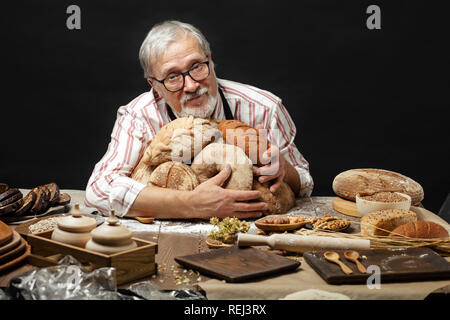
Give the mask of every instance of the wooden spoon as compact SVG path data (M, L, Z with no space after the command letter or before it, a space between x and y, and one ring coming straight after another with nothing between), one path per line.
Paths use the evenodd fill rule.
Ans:
M135 219L144 224L148 224L153 223L155 218L153 217L134 217Z
M360 258L360 254L356 251L352 250L349 250L344 252L344 256L346 259L355 263L359 271L364 274L366 273L366 268L362 265L358 259Z
M353 271L341 261L340 261L338 252L328 251L324 253L324 257L329 261L338 264L343 272L347 274L351 274Z

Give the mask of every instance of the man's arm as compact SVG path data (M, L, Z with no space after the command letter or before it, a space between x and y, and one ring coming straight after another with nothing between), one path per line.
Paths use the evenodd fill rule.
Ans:
M137 196L146 185L132 179L129 176L144 150L149 142L150 138L148 131L140 120L136 116L129 113L126 106L118 109L118 116L113 129L107 151L100 161L96 165L92 173L86 188L85 204L90 207L94 207L102 213L107 214L110 210L114 210L119 217L126 213Z
M261 195L260 191L250 190L246 191L238 190L229 190L221 187L228 178L231 173L231 169L228 164L224 169L215 176L201 184L197 188L192 191L182 191L150 186L145 187L139 194L126 215L127 216L150 216L158 218L176 218L180 219L191 218L208 219L212 217L217 217L221 218L229 216L234 216L241 219L245 218L260 217L263 210L267 210L267 204L263 202L246 203L241 201L254 200L258 199Z

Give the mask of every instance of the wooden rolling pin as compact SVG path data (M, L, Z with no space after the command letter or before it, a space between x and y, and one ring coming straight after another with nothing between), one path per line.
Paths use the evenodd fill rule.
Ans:
M302 252L328 250L338 250L342 249L346 250L350 249L357 250L361 250L370 249L370 240L327 237L321 236L304 236L289 234L274 234L270 236L255 235L249 234L243 234L239 233L237 242L238 246L257 246L266 245L275 250L284 250L292 252Z

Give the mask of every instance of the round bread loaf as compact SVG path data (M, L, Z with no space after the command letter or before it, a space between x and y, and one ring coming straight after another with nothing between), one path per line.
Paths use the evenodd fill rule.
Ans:
M189 191L195 189L199 183L196 175L190 167L182 163L169 161L161 164L151 173L150 178L148 182L160 187L179 190Z
M227 189L242 190L251 190L252 188L253 175L252 164L250 160L246 155L242 149L233 145L222 143L211 143L202 150L194 159L191 166L192 169L198 177L200 183L205 181L214 176L225 167L226 164L230 164L232 172L230 178L224 183L222 187Z
M267 203L269 209L263 212L264 215L273 215L282 214L286 212L295 206L295 196L292 190L288 184L283 181L280 186L274 194L270 190L271 182L260 183L257 179L257 176L253 180L253 184L252 189L256 190L261 192L261 197L255 201L261 201Z
M418 204L424 199L424 192L422 186L411 178L395 172L381 169L352 169L338 174L335 178L332 185L333 190L339 197L353 201L355 201L356 195L359 192L396 191L407 194L411 197L411 202L414 206Z
M224 120L219 123L218 128L226 142L226 143L240 147L246 154L252 162L254 164L260 166L264 165L261 158L264 152L270 147L270 143L265 138L261 137L258 130L241 121L235 120Z
M207 145L221 137L220 133L217 128L217 121L208 119L196 118L190 116L175 119L164 126L160 129L146 150L141 160L145 165L156 166L167 161L188 162Z
M404 236L412 238L432 239L435 238L445 238L449 237L449 233L445 228L438 224L430 221L417 221L415 222L411 222L400 226L394 229L389 235L389 237L399 237Z
M135 180L144 184L148 184L149 180L150 182L150 176L155 168L156 167L147 165L141 160L138 164L134 169L131 175L131 178Z

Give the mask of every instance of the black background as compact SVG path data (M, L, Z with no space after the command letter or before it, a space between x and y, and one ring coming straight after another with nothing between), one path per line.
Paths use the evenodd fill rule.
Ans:
M118 108L148 89L138 61L138 50L147 33L154 24L171 18L194 24L204 33L211 45L218 77L254 85L272 92L282 98L297 127L296 145L309 162L315 185L313 195L333 195L331 184L337 173L354 168L381 168L405 174L421 184L425 191L424 207L437 213L450 190L448 126L449 53L446 47L449 40L449 1L234 1L82 1L16 1L12 4L2 5L2 83L0 181L26 189L55 180L64 189L84 189L94 166L105 153ZM66 26L66 7L76 3L81 9L81 30L68 30ZM367 8L372 3L381 7L381 30L368 30L366 26Z

